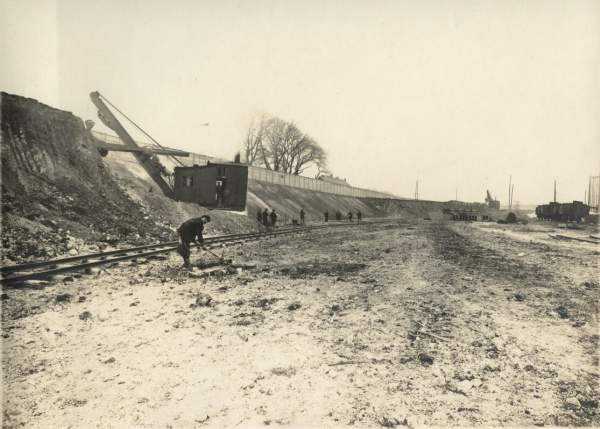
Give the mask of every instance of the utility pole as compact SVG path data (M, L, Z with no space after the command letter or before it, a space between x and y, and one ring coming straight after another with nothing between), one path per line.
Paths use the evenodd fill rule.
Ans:
M554 195L553 202L556 203L557 201L557 193L556 180L554 180Z
M419 198L419 193L418 188L419 182L417 178L416 183L414 197L415 200L418 200Z
M512 206L514 195L514 183L511 188L510 203L511 209L512 207ZM518 207L514 208L517 210L518 210Z
M455 195L455 201L458 201L458 188L456 188Z
M592 176L589 177L589 178L587 194L587 202L586 202L588 206L591 205L591 192Z
M511 208L511 197L512 179L512 175L510 175L509 178L508 198L508 203L509 211Z

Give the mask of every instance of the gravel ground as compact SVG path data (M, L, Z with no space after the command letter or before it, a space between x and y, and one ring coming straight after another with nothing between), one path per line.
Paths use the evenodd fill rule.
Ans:
M478 224L398 221L383 225L364 225L267 240L225 250L225 255L250 268L205 278L181 270L178 257L124 265L41 289L5 290L3 296L4 426L9 427L252 427L277 426L300 427L410 427L440 425L464 426L599 425L598 362L598 246L527 239L527 230Z

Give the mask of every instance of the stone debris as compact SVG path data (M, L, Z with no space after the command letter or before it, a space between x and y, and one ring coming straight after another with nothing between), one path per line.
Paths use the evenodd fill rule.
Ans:
M79 315L79 319L84 321L90 319L92 317L92 313L88 311L84 311Z
M419 362L424 366L429 366L433 364L434 362L434 358L431 356L425 353L420 353L418 356Z
M514 299L517 301L524 301L526 297L524 293L520 292L518 292L514 294Z
M60 294L55 297L55 301L58 303L70 302L72 297L72 295L68 293L62 293L64 294Z
M287 308L289 311L293 311L298 309L302 306L301 305L299 302L295 302L288 305Z
M570 397L566 399L565 398L564 404L565 408L569 410L577 411L581 408L581 404L579 400L575 397Z
M203 293L198 293L196 296L195 302L191 304L190 305L191 308L208 307L215 304L214 303L212 298L210 295Z

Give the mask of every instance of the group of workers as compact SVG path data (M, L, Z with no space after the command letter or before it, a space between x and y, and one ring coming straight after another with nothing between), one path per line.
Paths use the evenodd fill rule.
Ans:
M341 212L338 209L335 214L335 218L337 221L341 221L343 216ZM348 221L352 223L354 215L352 211L349 211L346 216ZM359 211L357 211L356 214L357 223L360 223L362 219L362 213ZM324 221L327 222L329 221L329 212L327 211L325 212L324 213Z
M204 242L203 232L205 225L211 221L210 216L204 215L200 217L189 219L180 226L177 231L179 236L179 241L178 252L182 257L184 261L184 266L190 268L190 262L191 244L195 242L201 246ZM258 209L257 216L257 222L267 228L275 228L278 216L274 209L270 211L266 208L262 211ZM301 226L305 224L306 214L302 208L299 213ZM347 218L349 222L353 222L353 211L347 212ZM336 220L342 221L342 213L338 210L335 214ZM357 222L360 223L362 218L362 213L358 210L356 213ZM329 211L324 211L324 221L329 222ZM297 225L297 220L293 222Z
M265 208L264 211L258 210L256 217L258 223L262 225L266 228L274 228L276 224L277 220L277 215L274 209L269 213L268 209ZM294 219L292 220L292 224L297 225L305 225L306 221L306 213L302 207L299 213L300 220ZM348 221L352 222L355 214L351 211L349 211L346 216ZM362 219L362 213L357 210L356 215L357 222L360 223ZM341 221L342 219L342 213L338 210L335 214L336 220ZM325 210L324 215L324 222L329 222L329 212Z
M275 228L277 221L278 215L273 208L270 213L266 207L262 212L260 209L257 212L257 222L262 225L266 228Z

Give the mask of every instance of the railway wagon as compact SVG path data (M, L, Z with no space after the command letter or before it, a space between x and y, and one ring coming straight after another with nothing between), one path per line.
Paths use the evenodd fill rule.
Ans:
M455 221L477 221L481 213L471 210L462 210L445 208L441 211Z
M543 205L536 206L536 215L539 220L560 221L566 222L569 221L581 222L583 218L589 215L590 207L580 201L574 201L571 203L561 203L553 202Z
M204 166L193 165L195 166L178 167L174 168L174 194L176 200L196 203L208 208L223 209L241 211L245 210L246 204L248 170L246 165L233 163L209 163Z

